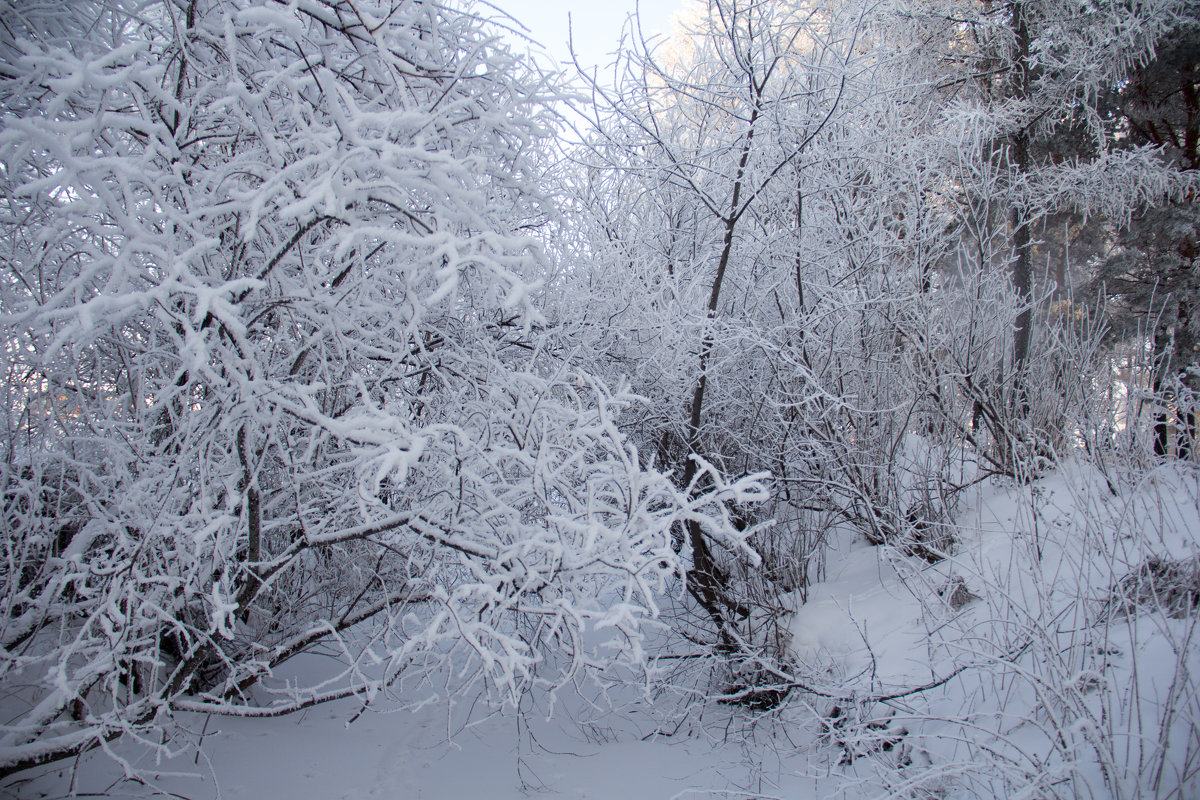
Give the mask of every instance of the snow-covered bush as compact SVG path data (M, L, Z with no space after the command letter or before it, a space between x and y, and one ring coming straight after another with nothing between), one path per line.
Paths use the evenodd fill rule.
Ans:
M656 612L655 596L678 570L670 529L692 521L733 548L742 546L724 503L760 494L752 479L731 486L702 464L686 487L644 466L613 420L634 399L547 355L532 293L544 260L524 232L552 213L535 185L531 155L555 87L515 58L476 15L417 0L160 0L63 3L55 25L42 25L45 7L12 10L0 73L0 212L4 265L0 294L5 419L0 484L5 535L0 545L0 682L4 687L0 775L81 753L127 733L161 746L177 709L269 716L355 693L369 697L408 676L452 662L455 682L484 682L509 699L529 682L545 648L569 676L598 663L587 628L610 629L617 657L639 664L639 622ZM336 655L337 668L313 685L272 681L276 668L319 643Z

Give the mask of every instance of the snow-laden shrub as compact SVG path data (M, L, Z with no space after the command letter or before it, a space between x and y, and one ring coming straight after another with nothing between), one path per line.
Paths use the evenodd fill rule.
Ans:
M5 405L0 500L6 531L0 546L0 775L72 756L127 734L166 748L177 710L269 717L352 694L370 698L411 677L439 671L457 687L480 682L509 701L533 680L565 681L612 658L639 665L641 624L657 612L656 597L681 568L669 532L689 522L736 550L742 539L723 504L762 495L753 478L730 485L703 464L684 487L643 464L614 421L635 399L552 357L533 296L545 259L523 230L554 213L536 183L532 147L544 133L555 87L506 49L479 16L418 0L153 0L62 3L51 26L42 5L13 10L0 49L0 226L4 263L0 289L0 364ZM334 655L331 670L309 682L274 678L290 659L319 645ZM546 652L559 653L557 674L536 674Z

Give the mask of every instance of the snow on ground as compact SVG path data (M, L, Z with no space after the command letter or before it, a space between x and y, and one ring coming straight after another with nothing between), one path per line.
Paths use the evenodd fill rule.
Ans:
M829 554L826 580L811 588L808 602L795 611L791 625L792 649L804 674L828 673L829 677L844 680L866 675L878 682L895 685L924 682L930 677L925 642L927 637L922 622L926 612L924 598L916 593L884 551L857 538L834 543Z
M1155 470L1112 496L1095 469L1072 463L1030 486L994 483L977 488L959 507L956 553L935 565L844 535L832 542L825 575L790 621L796 672L831 697L793 691L784 707L762 715L712 703L682 703L674 693L652 706L634 690L617 690L612 709L562 694L555 717L545 719L546 697L531 696L527 713L482 713L480 704L428 705L409 711L383 700L354 718L360 706L348 700L278 720L186 717L184 723L203 744L202 752L155 765L126 742L115 750L158 790L192 800L553 797L617 800L737 797L1102 797L1200 797L1200 646L1195 616L1120 603L1112 588L1155 556L1179 561L1200 554L1200 480L1195 470L1180 467ZM21 797L57 797L105 791L116 797L145 797L152 786L121 780L121 767L100 753L82 759L72 787L68 768L0 789ZM953 680L910 696L890 697L953 675ZM969 592L950 600L956 580Z
M723 768L747 773L739 752L716 756L712 742L685 737L674 741L662 737L648 741L595 724L585 731L567 721L532 720L537 743L512 713L491 716L464 728L461 719L448 719L444 708L369 710L347 726L346 721L359 707L342 701L281 720L211 719L198 764L189 755L176 763L133 762L158 790L189 798L332 800L483 798L502 800L539 796L604 800L659 800L663 798L725 796L708 790L728 788ZM92 756L80 774L74 791L88 793L108 790L113 797L143 798L151 793L146 786L120 781L120 768L109 760ZM66 769L15 789L17 797L71 797ZM186 724L198 733L205 721L193 716ZM174 775L170 772L192 772L194 777Z

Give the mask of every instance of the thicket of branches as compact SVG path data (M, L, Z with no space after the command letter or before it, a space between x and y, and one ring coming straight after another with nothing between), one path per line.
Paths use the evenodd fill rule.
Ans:
M484 681L509 697L531 680L543 649L567 654L562 681L598 662L582 630L607 626L622 643L616 651L637 662L639 628L677 567L669 530L687 520L736 545L741 539L720 502L758 491L750 481L731 487L706 466L704 487L677 485L646 465L615 424L629 396L553 356L529 292L545 261L524 230L548 215L529 151L546 130L547 78L522 68L476 17L424 3L195 3L75 3L60 9L23 9L3 68L4 386L2 666L7 704L0 769L5 774L79 753L124 734L156 741L178 709L272 716L352 693L367 696L452 663L454 680ZM319 643L340 653L337 671L312 687L270 680L277 667Z
M608 80L593 78L579 142L554 148L563 84L515 56L479 10L412 0L72 0L66 3L0 3L0 314L4 403L0 616L0 776L72 756L128 734L162 748L179 710L268 716L424 679L484 685L503 703L541 680L557 685L618 660L645 669L642 623L674 596L695 612L671 623L720 662L724 700L770 708L807 683L791 663L780 619L820 576L826 538L839 526L932 564L954 552L953 517L961 491L992 474L1027 483L1080 451L1115 476L1116 465L1194 455L1200 142L1195 10L1181 0L1112 4L1028 0L806 4L781 0L710 0L671 55L634 37ZM319 644L336 651L338 668L313 686L275 680L289 660Z
M991 474L1028 482L1082 445L1109 452L1117 429L1135 437L1158 414L1157 453L1189 454L1193 429L1181 424L1176 448L1167 448L1166 417L1192 402L1182 383L1191 363L1190 317L1168 318L1137 366L1156 375L1149 386L1133 374L1113 392L1111 351L1103 350L1107 294L1143 309L1188 306L1191 289L1169 271L1139 278L1155 301L1139 300L1118 280L1085 285L1101 264L1119 261L1112 248L1145 209L1186 206L1194 200L1197 174L1172 151L1129 141L1130 118L1113 111L1132 92L1128 76L1168 67L1153 59L1159 39L1194 35L1193 16L1180 4L1155 3L1132 8L1051 3L966 4L714 2L696 17L681 53L664 56L637 39L617 63L615 87L593 81L594 134L573 154L579 165L567 192L581 198L582 232L565 282L587 306L561 309L596 370L633 375L633 389L652 400L632 424L635 436L683 474L693 453L736 475L769 470L775 489L769 502L742 511L746 524L768 520L749 541L768 568L691 532L688 586L712 643L755 665L773 698L787 655L769 624L784 595L804 591L821 562L826 534L833 526L850 524L871 540L935 562L953 551L952 516L962 489ZM1194 236L1185 226L1161 236L1155 251L1184 274L1195 272ZM1173 115L1175 138L1195 137L1195 117L1163 100L1156 113ZM1103 43L1118 30L1129 38L1116 52ZM1131 244L1120 259L1157 258Z

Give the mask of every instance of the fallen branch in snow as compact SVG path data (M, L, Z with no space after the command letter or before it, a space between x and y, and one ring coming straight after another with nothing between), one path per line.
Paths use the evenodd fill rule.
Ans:
M848 691L819 687L809 682L801 680L762 658L753 656L741 659L743 663L752 661L758 669L780 679L778 683L749 686L739 691L718 695L714 698L719 702L737 704L752 700L758 695L769 692L786 694L795 689L824 698L841 702L880 703L898 700L942 687L968 670L981 668L997 661L1010 661L1028 650L1032 640L1028 640L985 663L973 663L960 665L944 676L918 686L908 687L889 693L875 693L863 694L852 690Z

